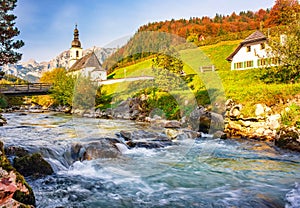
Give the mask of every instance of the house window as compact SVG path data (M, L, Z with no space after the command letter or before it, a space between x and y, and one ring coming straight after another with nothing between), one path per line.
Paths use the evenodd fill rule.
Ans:
M260 45L260 49L263 50L265 49L265 43L261 43Z
M258 62L258 66L265 66L267 64L266 59L259 59Z
M271 61L270 61L272 65L278 65L279 63L279 62L278 58L271 58Z
M248 68L253 67L253 61L246 61L245 64L245 68Z
M251 46L247 46L246 50L247 52L251 52Z
M80 57L79 56L79 51L77 49L76 54L76 58Z
M239 69L243 68L243 62L239 62L234 64L234 69Z

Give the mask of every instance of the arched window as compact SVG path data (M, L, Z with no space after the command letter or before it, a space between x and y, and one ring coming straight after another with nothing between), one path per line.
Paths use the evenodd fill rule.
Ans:
M76 58L80 57L79 56L79 51L77 49L76 54Z

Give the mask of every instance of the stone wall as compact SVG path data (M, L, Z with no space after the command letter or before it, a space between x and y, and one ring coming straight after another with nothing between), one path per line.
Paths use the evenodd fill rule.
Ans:
M238 104L231 100L227 100L226 105L225 126L224 131L229 138L241 138L261 140L270 142L274 142L274 144L281 148L292 150L300 152L300 130L294 127L290 127L286 126L281 123L281 114L272 114L272 109L265 105L261 104L256 104L255 117L244 117L241 113L242 105Z

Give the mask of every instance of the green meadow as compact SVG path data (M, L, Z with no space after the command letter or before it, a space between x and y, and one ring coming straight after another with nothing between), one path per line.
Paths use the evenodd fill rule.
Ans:
M300 84L266 84L260 80L261 69L253 69L241 71L230 71L230 63L226 62L226 57L230 55L241 41L224 41L217 44L179 51L180 56L184 64L184 71L186 75L182 77L189 89L185 88L181 91L176 91L183 97L188 95L190 98L192 91L198 103L207 107L214 108L209 104L223 102L228 99L232 99L238 103L241 103L244 107L242 111L245 115L252 116L255 109L255 104L263 103L272 108L276 112L280 112L287 101L300 92ZM122 68L117 69L108 77L118 78L142 76L149 76L153 75L151 68L153 58ZM120 83L103 86L103 90L107 93L112 95L117 99L124 99L140 90L147 85L145 80L144 82L126 83ZM210 72L200 73L200 66L209 66L214 64L217 72Z

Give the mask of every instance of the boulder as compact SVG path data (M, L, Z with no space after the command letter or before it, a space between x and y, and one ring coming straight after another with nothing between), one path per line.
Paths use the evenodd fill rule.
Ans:
M173 143L169 137L164 133L154 132L150 132L142 130L139 130L131 132L131 138L130 140L126 142L127 146L131 148L148 148L146 149L160 148L172 145ZM166 131L175 131L174 134L175 135L168 135L173 138L177 136L176 132L177 132L177 130L171 129L166 129Z
M71 146L71 156L74 161L79 161L96 159L101 158L114 158L118 157L121 153L115 144L120 142L116 139L106 138L103 138L99 139L94 139L98 141L94 141L87 143L82 144L76 143Z
M225 133L222 131L217 131L213 134L213 138L227 139L227 137L226 133Z
M0 140L0 197L0 203L2 207L31 207L35 206L35 197L33 192L30 186L28 185L23 176L12 167L4 153L3 143Z
M131 141L126 144L131 148L140 148L153 149L166 147L162 144L157 142L149 141L137 141L133 142Z
M233 118L236 118L240 116L241 114L242 105L238 104L239 105L234 105L229 111L229 116Z
M0 200L1 207L6 208L4 207L11 208L34 208L34 206L32 205L26 205L17 201L12 198L9 198L9 199L2 203L1 202Z
M280 114L274 114L276 115L272 115L267 117L267 121L266 122L270 129L275 130L279 129L281 125L280 122L281 118Z
M7 124L7 121L5 117L4 118L2 114L0 114L0 126L4 126L2 125Z
M124 141L128 141L132 139L132 136L130 132L125 131L121 130L123 131L120 131L120 136L126 140Z
M264 105L260 104L256 104L256 107L255 114L257 117L262 116L265 114L265 109Z
M14 158L14 166L17 170L18 171L25 176L33 176L39 178L37 177L42 177L44 176L53 174L54 171L53 170L50 164L45 160L43 158L40 153L35 153L31 155L27 155L23 157L18 157Z
M188 121L188 125L186 126L190 127L193 131L197 131L205 133L209 133L214 132L220 130L222 131L224 128L224 119L222 115L217 113L207 111L206 109L202 107L198 107L191 113L189 118Z
M189 118L185 120L187 122L183 124L183 125L190 128L195 131L200 131L200 129L206 131L207 133L210 125L210 115L204 107L200 106L193 110L189 116ZM203 123L200 127L201 120Z
M295 151L300 152L300 133L297 129L293 128L281 128L278 132L275 139L275 145L281 148Z
M181 123L179 121L173 120L171 121L166 121L164 127L167 128L180 128L181 127Z
M170 137L171 141L172 139L176 139L177 137L180 133L180 131L179 130L167 128L165 131L165 133L169 139Z
M115 145L117 142L118 141L106 138L105 139L101 139L98 141L89 143L84 146L85 151L83 155L83 160L91 160L101 158L115 158L119 156L120 156L121 152L119 150Z
M5 152L7 156L12 156L23 157L29 155L29 152L23 148L18 146L9 146L5 148Z

